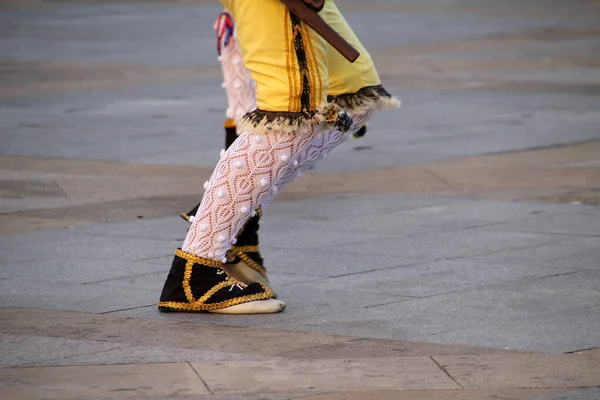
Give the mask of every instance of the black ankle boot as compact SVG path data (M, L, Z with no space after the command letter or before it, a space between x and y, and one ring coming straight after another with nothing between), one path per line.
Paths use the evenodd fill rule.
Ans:
M270 289L260 282L254 282L247 284L232 277L222 268L222 263L193 255L177 248L171 268L163 288L158 305L159 310L163 312L194 311L213 311L252 301L270 299L273 295Z
M227 253L228 264L238 264L241 260L257 271L266 278L267 272L263 265L264 261L260 253L258 232L260 227L259 221L262 216L262 209L259 207L256 212L255 216L251 217L236 238L236 242Z

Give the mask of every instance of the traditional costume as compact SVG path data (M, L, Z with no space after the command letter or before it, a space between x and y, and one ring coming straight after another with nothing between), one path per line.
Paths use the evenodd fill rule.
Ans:
M282 187L291 182L342 142L360 132L375 111L399 106L399 102L383 88L370 56L345 21L333 0L232 0L222 0L237 24L235 34L221 36L222 61L229 104L228 110L229 126L237 126L238 137L223 151L210 180L204 184L205 194L198 208L189 213L193 220L182 248L177 250L159 302L160 311L202 311L237 314L279 312L285 308L285 303L275 299L260 257L257 234L259 211L269 205ZM336 32L361 54L352 64L300 18L302 14L287 4L305 1ZM220 17L216 25L218 30L229 23Z

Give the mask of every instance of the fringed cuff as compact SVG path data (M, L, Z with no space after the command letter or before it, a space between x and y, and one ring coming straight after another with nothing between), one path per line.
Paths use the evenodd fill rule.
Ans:
M373 109L378 110L390 109L395 108L399 108L401 104L400 100L393 96L380 85L365 87L352 94L345 94L337 96L329 96L328 101L339 105L352 114L366 112Z
M288 112L266 111L257 109L245 115L239 123L238 130L240 132L246 131L259 134L265 134L272 130L287 131L293 133L297 133L312 132L315 124L327 124L339 131L344 132L348 131L352 123L352 119L339 104L330 103L322 106L314 111L292 112Z

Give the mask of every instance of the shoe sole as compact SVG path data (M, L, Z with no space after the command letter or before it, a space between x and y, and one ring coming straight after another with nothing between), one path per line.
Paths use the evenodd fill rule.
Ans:
M253 301L215 310L195 310L175 309L158 306L159 311L165 313L211 313L235 315L260 314L271 314L281 312L286 309L286 304L282 301L271 298L271 299Z
M282 312L286 308L286 304L282 301L271 298L272 299L254 301L240 304L221 309L213 310L208 311L211 313L236 315L255 314L270 314Z

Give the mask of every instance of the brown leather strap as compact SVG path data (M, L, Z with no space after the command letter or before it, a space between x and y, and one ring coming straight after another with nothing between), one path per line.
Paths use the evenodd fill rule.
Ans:
M301 19L316 32L320 35L342 55L351 62L354 62L358 57L361 54L337 32L330 26L313 10L306 3L319 3L324 4L324 0L281 0L295 16Z
M324 7L325 0L303 0L308 6L318 12L319 11Z

